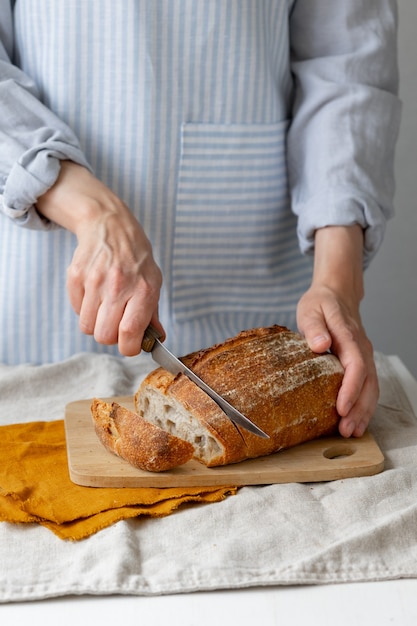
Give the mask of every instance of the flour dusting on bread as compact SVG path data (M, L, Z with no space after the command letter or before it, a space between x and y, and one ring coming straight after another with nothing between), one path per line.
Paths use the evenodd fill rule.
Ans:
M175 376L159 367L146 377L135 396L135 408L141 417L194 446L194 457L209 467L228 464L272 453L321 436L336 433L339 417L336 410L336 399L343 375L343 369L337 358L330 354L319 355L311 351L302 336L279 326L245 331L223 343L184 357L183 361L210 386L269 435L270 439L262 439L242 429L238 431L219 406L183 374Z
M151 471L166 471L184 463L193 458L209 467L230 464L276 452L322 436L337 433L339 418L336 409L336 400L343 376L343 369L338 359L332 354L317 354L311 351L303 337L280 326L245 330L222 343L183 357L184 363L226 400L269 435L269 439L263 439L233 424L223 411L210 397L183 374L175 376L161 367L148 374L134 396L135 413L115 404L107 404L96 399L92 406L92 415L98 437L107 448L137 467Z

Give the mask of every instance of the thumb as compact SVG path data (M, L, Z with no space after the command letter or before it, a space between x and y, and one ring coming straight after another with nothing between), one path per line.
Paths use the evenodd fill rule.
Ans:
M323 353L330 349L332 342L331 336L325 324L321 318L317 317L316 318L310 317L307 319L300 319L298 324L300 332L305 338L311 350L317 353Z

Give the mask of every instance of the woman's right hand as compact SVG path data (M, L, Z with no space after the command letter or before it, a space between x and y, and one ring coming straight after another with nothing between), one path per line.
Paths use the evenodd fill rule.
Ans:
M134 356L140 352L143 333L150 322L165 336L158 317L158 305L162 280L162 274L153 257L151 245L141 226L125 204L107 187L85 168L70 161L62 161L59 177L53 187L37 200L37 208L42 215L74 233L79 241L67 273L67 288L71 304L78 315L81 330L103 344L118 344L119 350L124 356Z

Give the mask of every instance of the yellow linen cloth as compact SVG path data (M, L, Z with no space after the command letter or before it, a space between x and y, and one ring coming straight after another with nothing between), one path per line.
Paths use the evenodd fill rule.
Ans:
M48 528L62 539L77 540L83 539L120 520L141 516L161 517L168 515L186 502L217 502L236 492L235 487L137 488L99 488L85 487L74 484L69 477L65 437L64 420L48 422L41 421L0 426L0 521L12 523L38 523Z

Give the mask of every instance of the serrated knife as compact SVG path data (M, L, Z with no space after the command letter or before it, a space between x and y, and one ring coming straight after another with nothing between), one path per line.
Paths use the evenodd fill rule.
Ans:
M208 385L179 359L170 352L160 341L158 332L150 325L145 331L142 343L142 349L146 352L151 353L153 360L165 369L175 375L179 373L183 373L218 404L227 416L236 426L240 426L252 433L263 438L269 438L269 436L228 402Z

